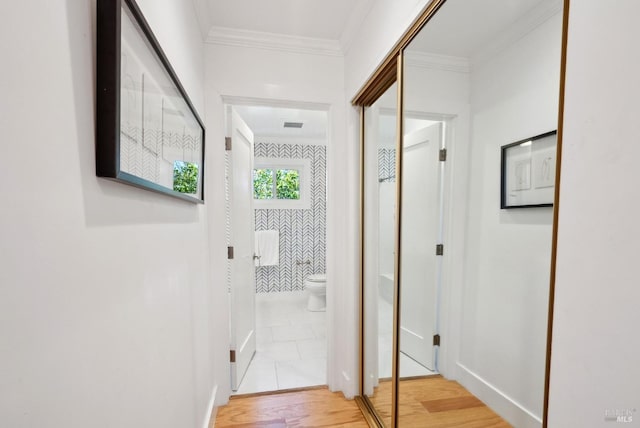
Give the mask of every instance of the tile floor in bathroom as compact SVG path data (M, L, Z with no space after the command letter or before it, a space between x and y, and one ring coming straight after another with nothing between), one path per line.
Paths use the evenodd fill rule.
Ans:
M325 330L326 324L326 312L309 312L306 307L308 295L303 291L276 293L257 293L256 298L256 353L244 377L236 394L243 394L320 385L326 384L327 347Z
M256 298L256 353L244 377L236 394L244 394L321 385L326 384L327 347L326 342L326 312L309 312L306 307L308 296L305 291L295 291L276 293L257 293ZM379 335L378 339L379 359L379 377L384 378L391 377L392 357L392 305L385 300L379 297ZM401 376L417 376L435 374L401 353L400 358Z

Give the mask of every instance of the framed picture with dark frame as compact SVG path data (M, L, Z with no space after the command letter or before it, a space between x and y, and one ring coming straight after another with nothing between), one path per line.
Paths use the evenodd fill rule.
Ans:
M203 123L140 9L134 0L97 0L97 106L96 129L96 172L98 176L196 203L204 203L204 164L205 130Z
M541 207L549 207L553 206L555 190L557 132L556 130L509 144L501 147L501 209Z

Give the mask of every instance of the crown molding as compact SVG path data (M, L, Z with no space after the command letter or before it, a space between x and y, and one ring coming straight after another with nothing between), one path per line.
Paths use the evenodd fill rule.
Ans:
M205 42L211 44L254 48L315 55L336 56L344 56L339 41L335 40L294 36L238 29L213 26L208 33Z
M411 67L416 67L428 69L439 70L461 73L470 73L471 66L469 60L463 57L450 56L423 52L406 51L404 55L405 65Z
M536 6L506 29L497 37L472 54L471 58L471 62L474 67L494 58L497 54L504 50L514 43L533 31L553 17L561 13L563 9L563 4L562 0L545 0Z
M444 121L451 120L455 119L456 115L455 114L451 114L435 113L416 110L404 110L403 114L405 118L416 119L434 121ZM397 108L385 107L380 107L379 112L381 116L397 116Z

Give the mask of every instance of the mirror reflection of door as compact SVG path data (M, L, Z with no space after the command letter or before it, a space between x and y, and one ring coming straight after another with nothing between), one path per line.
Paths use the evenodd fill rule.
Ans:
M436 122L405 134L403 144L402 189L403 194L402 201L401 277L400 326L400 377L408 377L432 374L437 370L433 336L437 334L436 317L438 280L440 276L440 269L439 257L436 253L436 246L441 243L441 195L442 187L440 171L444 164L440 159L440 149L444 149L442 136L443 123Z

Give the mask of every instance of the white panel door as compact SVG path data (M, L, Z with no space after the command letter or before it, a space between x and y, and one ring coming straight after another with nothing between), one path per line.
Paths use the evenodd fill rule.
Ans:
M232 107L227 107L227 136L231 137L231 150L229 154L228 189L230 201L229 206L230 245L233 249L233 257L230 261L230 320L231 384L233 391L237 390L256 350L255 301L256 287L255 289L254 246L253 171L254 138L251 130Z
M437 281L439 265L436 254L436 246L439 242L441 210L441 173L443 166L439 159L439 153L441 142L442 124L438 123L405 135L403 143L402 187L402 212L400 286L401 323L400 334L400 351L429 370L435 370L433 340L436 329Z

